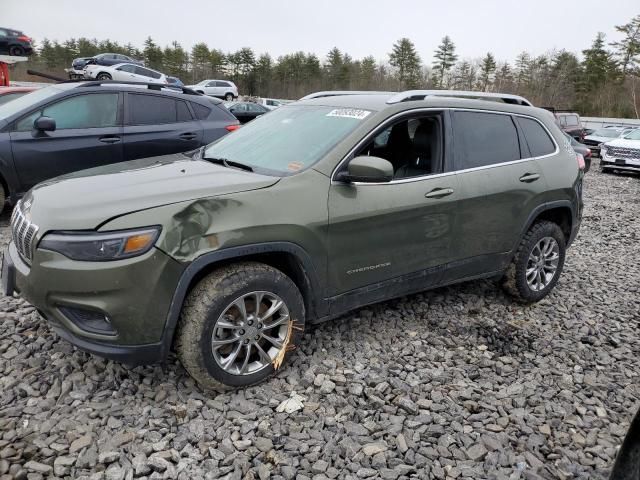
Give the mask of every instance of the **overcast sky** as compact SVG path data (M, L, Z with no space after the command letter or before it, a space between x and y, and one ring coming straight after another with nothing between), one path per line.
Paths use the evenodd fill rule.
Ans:
M1 26L22 30L37 41L45 38L61 40L83 37L114 40L140 47L148 35L163 46L175 40L188 49L201 40L228 53L246 46L259 53L268 52L274 57L299 50L316 53L322 60L334 45L357 59L371 54L378 60L386 60L393 43L401 37L408 37L413 41L424 63L430 64L434 50L444 35L449 35L456 45L460 58L477 58L491 51L500 60L512 60L524 49L535 55L562 48L578 53L589 46L598 31L606 32L608 40L618 39L613 26L625 23L640 12L640 0L527 0L252 0L96 0L0 0Z

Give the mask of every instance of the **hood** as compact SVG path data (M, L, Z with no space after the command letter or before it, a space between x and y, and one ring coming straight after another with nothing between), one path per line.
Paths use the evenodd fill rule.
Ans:
M585 140L589 140L596 141L602 143L611 142L609 141L615 140L615 138L609 137L604 137L592 135L590 135L585 137Z
M41 183L28 192L23 199L25 207L30 207L31 219L43 233L48 230L81 229L92 229L109 219L129 213L178 202L229 194L268 187L276 183L279 178L226 167L179 154L130 161L86 170L63 176Z
M622 138L619 138L605 143L607 146L627 148L640 149L640 140L634 140Z

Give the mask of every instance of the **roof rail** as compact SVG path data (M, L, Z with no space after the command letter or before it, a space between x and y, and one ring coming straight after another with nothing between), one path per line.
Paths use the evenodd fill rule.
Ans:
M105 85L128 85L140 87L145 87L151 90L157 90L159 91L167 89L176 91L190 95L202 95L202 94L186 87L181 87L173 85L140 82L112 80L77 80L82 83L78 87L87 87Z
M388 99L386 103L393 104L408 101L422 100L429 96L454 97L459 98L478 99L502 102L509 104L513 104L527 106L533 106L532 103L523 97L517 95L498 93L450 90L449 90L410 90L399 93Z
M355 95L376 95L383 94L390 95L395 94L398 92L382 91L321 91L309 94L301 98L300 100L306 100L310 99L336 96Z

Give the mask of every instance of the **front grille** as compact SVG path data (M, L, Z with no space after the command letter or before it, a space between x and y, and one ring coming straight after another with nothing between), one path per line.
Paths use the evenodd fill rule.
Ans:
M30 220L22 211L22 202L19 202L14 209L11 219L11 231L12 239L21 257L30 264L32 259L33 251L33 242L35 238L38 227L30 221Z
M636 149L621 147L616 147L608 146L607 151L608 155L620 158L627 159L640 159L640 149Z
M586 139L583 143L586 145L591 146L598 146L601 142Z

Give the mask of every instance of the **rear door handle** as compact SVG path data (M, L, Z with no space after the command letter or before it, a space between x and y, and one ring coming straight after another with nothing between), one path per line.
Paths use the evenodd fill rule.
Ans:
M451 188L437 188L425 194L425 198L436 198L436 199L445 197L450 195L454 193L454 190Z
M103 143L110 143L108 144L120 142L120 140L121 140L119 136L106 136L98 138L100 139L98 140Z
M518 179L522 182L529 183L538 180L540 177L540 175L536 173L526 173Z
M185 140L192 140L196 138L198 136L194 133L184 133L179 136L180 139Z

